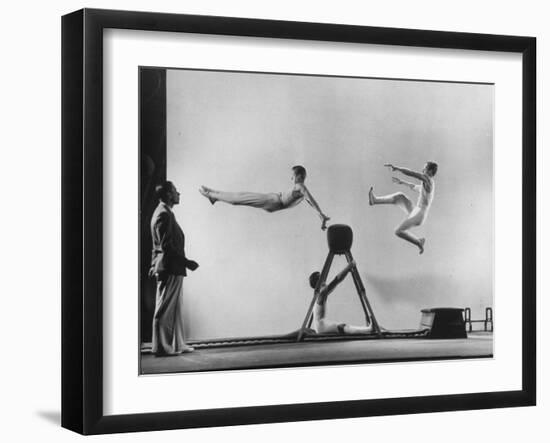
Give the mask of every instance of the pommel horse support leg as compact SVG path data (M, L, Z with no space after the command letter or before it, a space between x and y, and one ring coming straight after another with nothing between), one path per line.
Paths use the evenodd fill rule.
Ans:
M355 262L351 253L351 246L353 242L353 232L349 226L341 224L330 225L327 232L327 236L329 251L318 282L311 302L296 341L301 341L307 328L311 325L313 308L321 293L321 288L325 285L327 277L335 255L344 255L348 263L345 269L336 276L331 283L326 286L323 291L328 293L332 292L339 283L343 280L350 271L364 312L367 326L372 324L372 332L381 336L381 331L366 295L366 292Z

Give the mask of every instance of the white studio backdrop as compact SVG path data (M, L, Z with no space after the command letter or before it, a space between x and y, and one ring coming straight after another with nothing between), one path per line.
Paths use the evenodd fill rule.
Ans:
M290 190L291 165L303 164L308 171L306 184L325 213L331 217L329 224L342 223L350 225L355 233L352 251L379 324L392 329L417 329L420 322L420 309L435 307L471 307L473 318L484 317L485 307L493 307L493 137L494 85L376 79L179 70L167 71L167 175L182 193L181 203L173 209L185 231L188 254L202 265L197 273L190 273L184 284L185 325L188 338L246 337L288 333L300 327L312 296L307 276L321 268L328 252L326 235L314 210L307 204L275 213L217 203L214 207L197 191L201 184L228 191L274 192ZM393 232L406 216L401 209L389 206L369 207L367 192L372 185L378 195L404 191L415 204L418 195L409 189L392 183L392 176L415 182L382 166L388 162L420 171L429 159L439 164L433 205L424 225L412 232L427 239L425 253L420 257L417 248L398 239ZM351 324L364 324L364 315L351 277L332 294L328 303L328 318ZM329 279L345 265L345 258L335 259Z
M5 341L17 334L19 349L5 347L0 384L2 395L0 406L4 419L0 435L4 441L28 441L41 440L67 442L85 439L59 427L60 393L60 135L60 16L84 6L120 9L249 17L487 33L538 36L538 145L539 227L548 223L548 202L542 198L550 192L544 174L550 167L547 156L542 150L550 100L549 89L542 87L542 79L548 76L550 53L546 5L542 2L528 0L523 3L467 0L453 4L433 0L378 2L358 2L343 0L339 2L279 1L257 2L246 0L227 2L216 0L174 2L161 0L154 4L141 0L113 0L108 3L95 0L80 2L55 0L47 3L34 1L6 4L3 10L5 21L2 30L3 67L0 76L5 87L0 104L3 120L2 172L0 181L6 214L0 221L5 254L1 257L3 285L4 314L0 329ZM490 439L505 442L524 439L527 431L534 442L544 441L548 433L548 382L539 377L539 407L308 422L94 437L98 441L195 441L275 442L314 438L318 441L333 441L352 436L395 441L421 442L444 431L448 442L463 442L465 432L470 432L479 440ZM539 294L544 293L548 282L544 271L549 243L547 234L539 230ZM539 374L548 369L548 354L544 348L550 332L547 323L539 322ZM25 232L23 244L34 245L32 271L16 263L29 263L29 248L22 248L21 230ZM548 303L541 296L538 313L548 310ZM23 307L25 311L24 321L18 314ZM377 383L369 378L365 383Z

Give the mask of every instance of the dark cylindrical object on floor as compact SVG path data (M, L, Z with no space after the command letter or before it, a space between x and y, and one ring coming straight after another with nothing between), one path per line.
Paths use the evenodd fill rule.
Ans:
M429 337L435 339L450 339L467 338L465 323L463 316L463 309L459 308L433 308L431 309L422 309L421 327L424 328L430 329Z

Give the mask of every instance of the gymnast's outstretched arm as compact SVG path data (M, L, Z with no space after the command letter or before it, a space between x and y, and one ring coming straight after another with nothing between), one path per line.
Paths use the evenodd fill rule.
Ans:
M429 190L431 187L431 183L429 177L422 173L406 168L395 166L392 164L386 164L383 166L389 167L392 171L396 171L400 172L405 175L415 178L421 181L425 187Z
M342 282L347 275L356 265L355 261L351 261L342 271L335 276L333 280L320 291L320 298L326 299L331 292L335 289L338 284Z
M408 187L412 190L416 192L420 192L420 185L402 180L396 177L392 177L392 180L394 183L404 185Z
M310 206L312 206L317 212L322 221L322 225L321 229L324 230L326 229L326 222L331 219L329 217L323 213L320 207L312 195L304 184L301 184L300 187L303 193L304 193L304 197Z

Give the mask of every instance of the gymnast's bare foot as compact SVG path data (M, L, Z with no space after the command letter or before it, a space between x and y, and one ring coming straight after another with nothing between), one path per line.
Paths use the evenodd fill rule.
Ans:
M368 196L369 198L369 205L374 205L374 199L373 188L372 186L369 190Z
M419 238L419 254L423 254L424 250L424 245L426 240L425 238L421 238L420 240Z
M213 197L211 195L212 191L213 190L204 186L202 186L199 188L199 192L204 196L209 199L210 203L213 205L217 200Z

